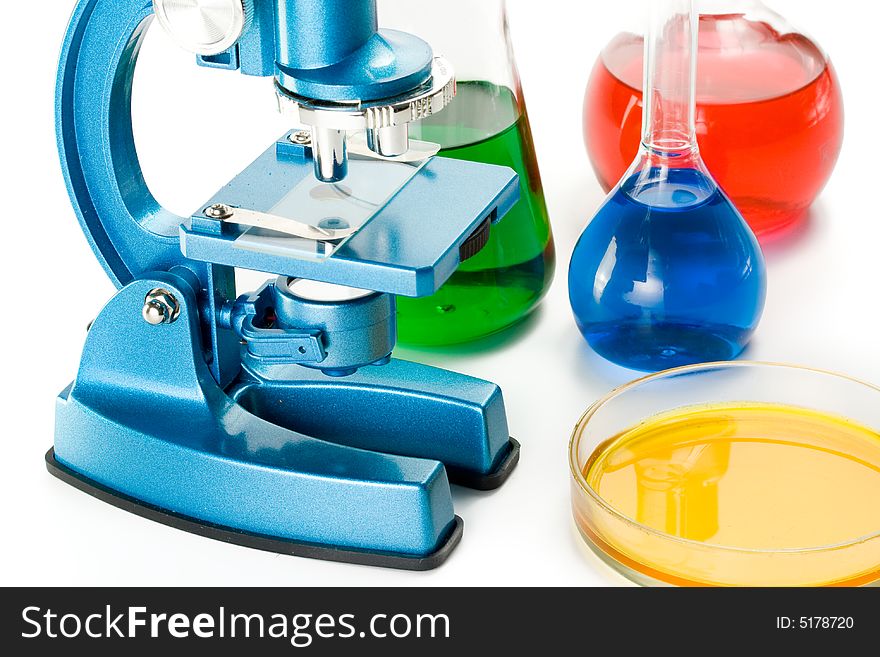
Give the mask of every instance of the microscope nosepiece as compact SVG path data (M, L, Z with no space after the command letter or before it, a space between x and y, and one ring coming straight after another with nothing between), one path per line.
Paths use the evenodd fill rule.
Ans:
M348 152L346 141L346 132L362 131L366 133L367 148L379 157L393 158L405 155L409 150L409 124L429 117L445 108L456 95L456 83L452 67L443 57L435 57L432 66L432 74L428 81L408 93L390 98L368 101L333 102L305 97L292 92L276 80L276 94L281 112L291 118L293 122L310 127L316 178L323 182L339 182L346 177Z

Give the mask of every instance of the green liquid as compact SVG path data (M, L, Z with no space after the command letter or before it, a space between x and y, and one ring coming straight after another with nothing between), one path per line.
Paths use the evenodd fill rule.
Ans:
M450 158L509 166L520 176L520 201L491 230L489 242L479 254L463 263L447 283L433 296L417 299L398 297L398 332L401 343L413 345L445 345L471 341L505 329L525 317L537 306L553 278L555 259L551 230L527 118L509 89L481 82L463 82L458 84L458 95L449 108L419 124L412 134L414 138L440 143L444 147L439 154Z

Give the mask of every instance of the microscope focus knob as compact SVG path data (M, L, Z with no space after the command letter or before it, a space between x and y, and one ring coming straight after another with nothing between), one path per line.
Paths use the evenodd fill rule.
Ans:
M234 45L249 26L254 14L253 0L153 0L154 12L162 26L179 46L198 55L209 56L223 52Z

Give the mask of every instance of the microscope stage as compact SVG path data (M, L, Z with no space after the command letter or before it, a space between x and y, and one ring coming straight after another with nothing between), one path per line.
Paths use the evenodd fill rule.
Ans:
M287 134L206 203L181 229L181 248L186 258L413 297L430 296L448 279L460 263L460 246L487 220L498 221L518 199L517 175L509 168L437 157L420 162L410 162L351 159L349 176L340 183L328 184L314 180L310 148L293 144ZM205 215L205 209L219 204L242 212L244 224ZM335 231L339 238L330 240L310 239L306 234L315 229ZM265 229L267 225L282 225L286 220L298 235Z

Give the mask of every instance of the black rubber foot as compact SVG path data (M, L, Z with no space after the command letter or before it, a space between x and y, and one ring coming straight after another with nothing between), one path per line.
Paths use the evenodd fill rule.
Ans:
M505 454L494 471L488 474L481 474L452 466L446 466L450 483L477 490L484 491L494 490L506 482L519 462L520 454L520 443L511 437L509 446Z
M444 541L438 550L429 555L421 556L353 549L301 542L245 532L236 529L204 522L141 502L126 495L116 492L77 473L56 460L53 448L45 456L48 471L57 478L98 499L145 518L198 535L229 543L266 551L301 557L415 571L423 571L433 569L444 563L461 539L463 532L463 520L457 516Z

